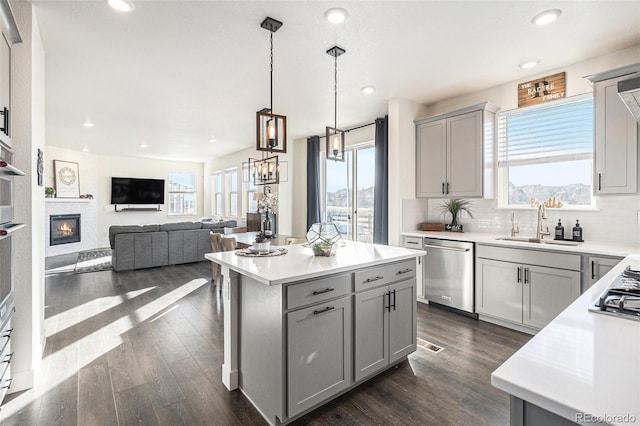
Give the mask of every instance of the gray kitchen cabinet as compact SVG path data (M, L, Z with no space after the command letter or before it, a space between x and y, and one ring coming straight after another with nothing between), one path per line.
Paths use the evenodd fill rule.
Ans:
M587 282L589 283L589 287L599 280L601 278L624 258L617 257L589 256L587 258L588 274L589 274Z
M633 76L628 75L620 77L594 82L595 136L595 150L594 195L637 193L638 187L638 176L637 172L638 154L638 123L629 112L617 92L617 81L625 80Z
M11 146L10 132L10 117L11 100L10 81L11 59L11 54L10 45L4 35L3 33L0 36L0 140L10 146Z
M416 121L416 197L476 197L491 196L493 185L491 177L491 171L494 119L497 108L487 102L460 110Z
M580 295L581 285L580 256L568 254L478 245L476 264L476 310L481 319L493 322L525 332L534 333L545 326Z
M318 404L333 395L351 386L351 339L352 325L351 296L346 296L339 299L326 302L287 314L288 396L288 417L294 416Z
M354 377L357 382L383 369L390 364L405 357L416 349L416 311L415 278L411 278L394 284L383 286L360 292L355 295L354 316L354 362L355 368Z

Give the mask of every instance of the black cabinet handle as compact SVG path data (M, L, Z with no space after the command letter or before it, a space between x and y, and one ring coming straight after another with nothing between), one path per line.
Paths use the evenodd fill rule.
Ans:
M312 294L315 295L317 295L326 293L336 290L333 288L327 288L323 290L314 290Z
M595 262L593 259L591 262L591 278L594 279L596 278L595 271Z
M449 194L450 190L449 192L449 182L447 182L446 185L446 194Z
M0 112L3 116L3 126L0 130L8 136L9 132L8 126L9 118L9 112L8 108L4 107Z
M518 267L517 270L517 283L520 283L521 281L521 267Z
M368 283L376 281L385 278L382 276L377 276L373 278L369 278L364 281L364 283Z
M598 190L600 191L602 188L602 174L600 173L598 173Z
M6 355L4 361L3 359L2 363L10 363L13 357L14 353L15 352L11 352L11 353Z
M0 389L10 389L13 379L13 377L11 377L4 382L5 383L0 384Z
M398 276L399 275L411 272L414 270L410 268L408 268L397 272Z
M2 336L4 338L10 338L11 334L12 334L13 328L9 329L7 329Z
M314 310L313 313L315 315L323 313L335 309L335 308L331 306L327 306L326 308L319 310Z
M394 311L396 310L396 290L394 290L392 291L393 295L393 302L392 306Z
M524 268L524 284L527 284L528 282L528 276L529 268Z
M442 182L442 194L445 194L445 184L446 183Z

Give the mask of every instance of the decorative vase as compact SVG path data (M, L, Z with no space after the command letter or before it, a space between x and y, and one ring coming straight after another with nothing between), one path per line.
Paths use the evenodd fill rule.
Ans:
M452 226L456 226L458 225L457 216L458 215L452 215L452 220L451 224Z
M265 218L263 222L263 233L266 238L273 238L272 225L269 215L269 212L265 212Z

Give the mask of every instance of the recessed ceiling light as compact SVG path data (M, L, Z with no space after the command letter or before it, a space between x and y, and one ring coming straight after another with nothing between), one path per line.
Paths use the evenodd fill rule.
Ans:
M90 128L94 127L94 124L93 123L89 121L86 121L81 124L86 128Z
M557 19L561 15L562 11L559 9L550 9L552 10L547 10L540 13L533 17L531 21L533 24L541 26L549 24Z
M128 0L107 0L108 5L119 12L129 12L134 10L135 6L132 1Z
M348 13L345 9L339 8L331 8L324 13L325 19L329 22L333 24L338 24L343 22L348 18Z
M375 92L376 88L373 86L365 86L361 88L361 91L366 94L370 94Z
M81 150L84 152L89 152L89 149L86 147L85 147Z
M148 145L143 143L144 144L140 144L140 148L144 148L143 149L148 147Z
M207 140L211 143L215 143L216 141L216 139L215 138L211 138Z
M531 61L526 61L522 63L519 64L519 67L523 69L528 69L532 68L536 66L540 63L540 60L529 60Z

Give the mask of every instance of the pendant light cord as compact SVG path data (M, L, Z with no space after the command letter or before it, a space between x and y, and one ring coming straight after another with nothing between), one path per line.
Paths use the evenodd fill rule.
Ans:
M270 110L271 108L270 113L273 113L273 32L271 32L270 35Z
M337 59L338 55L334 55L334 126L337 130Z

